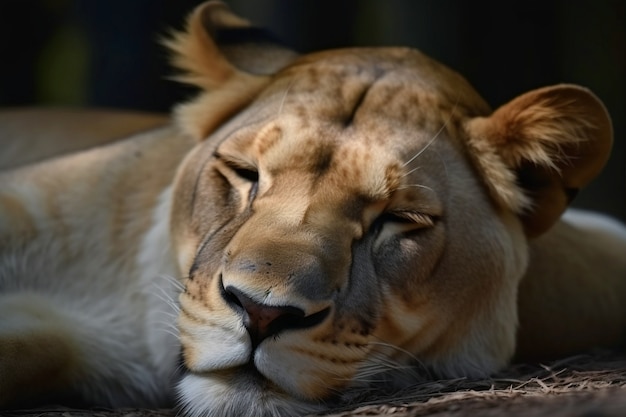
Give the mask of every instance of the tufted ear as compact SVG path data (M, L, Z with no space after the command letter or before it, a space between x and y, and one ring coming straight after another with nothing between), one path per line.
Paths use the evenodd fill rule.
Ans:
M189 16L185 30L174 34L163 42L174 54L172 63L183 72L174 79L202 88L203 92L194 100L177 107L175 112L179 126L188 134L198 139L203 139L223 121L252 100L256 95L269 81L270 75L285 67L297 57L297 53L281 45L269 32L252 26L248 21L233 14L225 4L220 1L209 1L198 6Z
M612 144L612 129L610 117L600 100L587 89L573 85L559 85L531 91L498 108L491 116L471 119L465 125L470 153L494 199L502 206L515 212L519 215L529 237L537 236L551 227L558 219L579 190L593 179L602 169L608 158Z

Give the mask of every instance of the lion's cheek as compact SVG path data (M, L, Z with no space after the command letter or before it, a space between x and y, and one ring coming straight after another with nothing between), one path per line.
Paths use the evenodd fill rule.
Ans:
M175 251L179 269L181 276L187 275L190 269L194 259L196 250L196 244L190 240L186 239L178 244Z

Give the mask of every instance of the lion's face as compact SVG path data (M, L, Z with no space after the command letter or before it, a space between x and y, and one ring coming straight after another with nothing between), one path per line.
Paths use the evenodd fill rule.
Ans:
M516 143L500 153L497 133L505 122L517 133L525 123L512 105L505 109L517 117L515 127L507 113L494 120L487 105L461 77L416 51L406 49L353 49L303 56L272 76L250 82L249 75L236 72L231 78L207 70L215 83L227 86L182 109L182 127L204 139L182 164L175 184L172 230L182 274L188 276L180 300L179 329L186 375L179 386L183 403L192 414L225 415L277 415L314 410L321 403L380 381L395 381L405 366L419 362L425 371L441 377L485 375L502 367L514 352L517 318L515 289L527 266L526 235L546 222L520 216L528 195L516 185L516 165L536 181L523 156L525 131L516 136ZM227 122L205 121L213 109L206 105L233 106ZM193 32L175 47L193 43ZM529 184L539 195L543 182ZM206 11L194 16L206 25ZM238 94L251 84L252 93Z
M457 139L459 118L483 103L469 91L444 91L420 80L413 67L423 56L408 50L354 51L315 56L283 72L250 106L197 148L183 167L175 200L186 225L179 254L183 268L189 275L181 301L180 328L184 362L190 373L183 386L202 395L235 398L256 389L264 391L263 397L288 396L304 400L325 400L349 386L377 379L376 374L413 361L416 357L437 373L449 376L474 375L495 370L512 355L515 320L515 287L524 267L524 247L516 243L522 228L505 227L464 156Z

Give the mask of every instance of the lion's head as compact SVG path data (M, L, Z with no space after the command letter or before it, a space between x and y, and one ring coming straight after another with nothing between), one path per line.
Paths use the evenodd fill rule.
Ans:
M200 142L181 166L175 184L172 230L182 275L188 276L180 300L179 328L186 374L179 387L183 405L192 415L285 415L316 410L321 404L379 381L396 382L407 365L420 364L423 371L440 377L481 376L497 370L511 358L515 348L517 286L527 266L527 238L542 233L562 214L573 191L588 182L604 164L611 141L610 121L599 101L585 89L566 85L545 88L525 94L493 112L461 76L414 50L399 48L346 49L300 56L271 42L253 37L259 33L219 2L200 6L189 19L188 30L171 42L186 80L204 89L197 99L177 109L179 127Z

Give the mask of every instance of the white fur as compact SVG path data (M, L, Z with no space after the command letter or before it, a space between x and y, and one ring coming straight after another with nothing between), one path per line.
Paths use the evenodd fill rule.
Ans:
M187 374L181 381L178 388L180 401L183 405L183 415L190 417L222 417L226 416L249 417L263 416L268 417L277 417L307 415L322 410L322 406L297 400L284 394L280 394L274 391L268 393L264 383L256 381L250 381L250 375L223 375L201 376L193 374Z
M137 266L140 273L139 282L141 287L147 289L145 304L145 318L144 322L147 346L150 353L150 359L156 368L158 381L171 381L174 376L174 366L179 350L178 333L175 322L179 308L177 302L178 292L183 286L178 280L174 257L171 246L169 221L172 199L172 191L170 186L160 195L153 216L152 227L145 235L139 252L137 256Z
M21 249L0 256L0 343L3 337L27 337L29 331L54 331L66 336L67 340L76 347L78 359L81 365L80 375L90 376L71 387L71 391L81 394L86 401L113 406L136 405L154 406L163 405L170 389L178 351L176 337L171 331L174 311L171 302L164 302L164 298L171 300L175 298L176 286L172 281L157 279L160 274L175 274L168 245L169 191L165 191L153 216L153 225L144 237L137 261L142 272L139 276L127 273L120 263L102 261L101 257L90 255L105 250L103 233L96 228L82 240L85 256L62 266L55 261L63 250L64 241L56 238L53 225L45 220L38 227L50 229L50 233ZM42 213L40 219L47 219Z
M602 246L606 238L608 244L610 240L615 239L626 241L626 227L621 223L613 218L603 214L579 209L569 209L564 214L562 218L565 222L570 223L582 229L586 232L590 233L603 240L597 242L598 246Z

